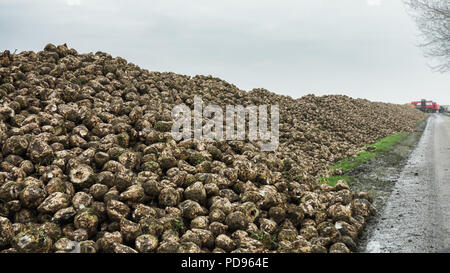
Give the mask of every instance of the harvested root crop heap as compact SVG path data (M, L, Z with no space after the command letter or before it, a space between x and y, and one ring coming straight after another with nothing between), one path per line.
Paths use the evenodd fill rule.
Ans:
M327 168L335 161L354 154L364 145L396 132L408 131L425 115L408 107L340 96L306 96L296 100L260 89L245 92L226 82L210 76L191 77L169 73L150 72L120 58L113 58L107 53L80 54L64 45L56 46L48 44L42 52L0 53L0 189L0 251L5 252L296 252L348 252L355 249L355 243L374 209L369 194L352 192L344 181L333 187L318 182L318 177L328 174ZM194 94L201 96L205 104L234 105L280 104L280 145L276 152L261 152L257 143L246 141L201 142L197 141L175 141L170 133L172 107L183 102L192 107Z

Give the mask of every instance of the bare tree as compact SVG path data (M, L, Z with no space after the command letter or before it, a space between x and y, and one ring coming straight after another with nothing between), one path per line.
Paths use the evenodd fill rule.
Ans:
M424 41L420 46L424 48L425 56L430 57L435 61L431 66L434 70L444 73L450 71L450 0L403 0L409 8L410 13L417 23L419 29L423 35Z

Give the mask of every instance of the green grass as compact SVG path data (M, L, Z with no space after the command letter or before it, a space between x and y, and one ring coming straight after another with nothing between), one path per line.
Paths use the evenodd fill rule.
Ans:
M353 181L351 177L347 176L333 176L331 177L324 177L320 178L320 182L325 183L326 183L331 186L335 186L338 181L340 180L344 180L349 184Z
M184 223L183 221L177 218L177 219L174 220L174 224L173 229L172 227L173 232L180 234L184 229L185 228Z
M360 152L358 156L346 158L336 163L334 166L330 167L330 170L341 169L344 174L358 167L362 164L368 161L375 159L379 155L383 154L387 152L394 146L404 139L408 133L406 132L402 132L400 133L396 133L381 139L373 144L364 146L369 149ZM339 176L325 177L320 179L320 181L326 183L331 186L335 185L338 180L345 180L349 185L352 181L351 177L343 175L344 176ZM369 147L375 147L371 149Z
M276 249L278 246L278 239L276 234L272 234L272 235L264 233L263 231L259 230L258 230L254 232L251 232L251 237L262 242L264 244L270 249Z

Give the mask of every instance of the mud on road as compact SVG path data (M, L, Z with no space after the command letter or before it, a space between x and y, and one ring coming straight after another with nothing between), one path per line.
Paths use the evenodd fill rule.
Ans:
M450 246L450 117L437 114L433 114L419 125L415 131L407 137L389 153L370 162L353 171L350 175L356 180L352 185L353 190L366 191L374 195L374 204L378 211L376 216L369 221L365 232L360 239L358 252L386 252L390 253L407 252L437 252Z

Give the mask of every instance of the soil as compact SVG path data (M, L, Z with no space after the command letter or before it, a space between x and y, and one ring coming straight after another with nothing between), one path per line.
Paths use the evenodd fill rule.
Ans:
M383 252L379 249L373 249L368 245L381 223L386 221L384 214L386 206L390 199L396 185L401 178L403 170L408 163L410 157L420 141L429 119L425 119L418 124L413 132L409 134L399 143L392 148L390 152L379 156L375 159L365 163L347 174L353 181L351 185L352 190L357 191L362 191L370 193L374 199L373 203L377 210L377 215L367 222L367 226L364 232L361 236L358 242L358 252Z

